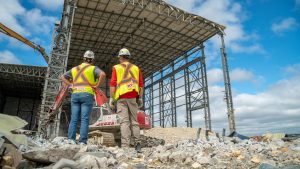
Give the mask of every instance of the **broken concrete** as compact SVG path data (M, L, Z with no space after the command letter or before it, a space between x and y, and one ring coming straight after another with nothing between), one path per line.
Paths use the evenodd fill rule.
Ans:
M76 162L75 161L63 158L59 160L52 168L53 169L61 169L66 168L75 169L79 169L78 166L79 168L79 164Z
M14 116L3 114L0 113L0 135L4 137L12 143L17 147L21 146L19 145L23 145L27 146L27 138L25 135L19 134L13 134L11 131L15 130L20 129L27 125L28 123L20 118L16 116Z
M41 163L49 164L57 162L61 159L64 158L69 159L73 159L74 155L80 150L80 146L78 145L69 145L64 147L45 149L41 149L33 150L23 153L23 158L27 159L28 160L36 162Z
M102 169L107 168L107 161L108 161L106 157L99 158L95 156L87 154L87 155L82 156L78 161L80 163L79 168L93 168Z
M257 168L266 166L268 167L272 166L274 169L300 165L300 153L298 150L300 146L300 139L287 142L277 138L268 139L267 142L258 141L254 139L244 140L235 137L231 138L230 137L218 138L217 133L202 131L194 133L197 135L189 139L176 138L179 140L174 143L169 142L165 145L160 145L156 147L142 149L143 153L139 154L132 148L107 147L100 145L88 145L84 146L67 144L67 138L62 137L58 137L51 141L39 138L29 138L28 151L23 153L23 157L27 159L27 161L18 162L22 165L32 167L32 163L28 163L29 160L36 164L50 168L61 168L64 166L75 169L80 168L125 168L164 168L168 169L179 168L206 168L210 169L241 168ZM181 130L179 127L175 130ZM8 164L6 167L10 167Z

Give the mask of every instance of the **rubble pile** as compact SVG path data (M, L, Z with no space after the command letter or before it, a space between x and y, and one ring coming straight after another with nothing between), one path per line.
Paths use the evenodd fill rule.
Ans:
M133 168L138 165L150 168L210 168L214 169L237 168L256 168L260 167L273 166L273 168L278 167L294 166L296 168L300 168L300 153L299 149L300 145L300 138L292 142L285 142L279 139L268 142L259 142L252 140L241 140L237 138L233 138L225 137L224 139L213 136L210 136L208 141L204 140L194 141L196 140L185 140L179 141L175 144L166 144L166 145L148 149L144 149L144 153L139 157L132 151L128 150L125 152L121 149L117 149L112 151L116 156L119 163L121 163L120 167L127 168Z
M172 128L166 128L156 127L149 130L146 130L144 134L145 134L145 136L157 138L165 140L165 143L168 144L174 144L181 140L191 139L195 139L195 138L197 134L197 128L176 127ZM201 132L201 137L205 137L203 132Z
M295 169L300 168L300 139L296 139L289 141L284 141L277 137L270 137L258 140L257 138L242 140L237 137L220 137L215 133L203 130L188 139L181 139L178 135L181 131L177 132L178 141L170 143L166 139L166 144L154 147L142 149L143 153L138 153L132 148L107 147L100 145L82 145L70 144L66 138L62 137L58 137L51 141L38 138L29 138L27 147L22 149L21 157L16 167L12 154L6 154L1 164L7 168L41 168L48 169L70 168L74 169L91 168L112 168L125 169L168 168L172 169L177 168L229 169L234 168L248 169L248 168L271 169L277 169L281 168L290 169ZM182 128L178 128L176 130L189 130Z

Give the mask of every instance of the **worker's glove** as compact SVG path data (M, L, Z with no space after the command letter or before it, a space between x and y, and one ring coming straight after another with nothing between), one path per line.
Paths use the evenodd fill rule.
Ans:
M110 98L109 103L109 107L110 105L111 109L114 109L114 99L112 98Z
M143 99L141 98L139 98L137 104L138 102L138 108L142 108L143 106Z

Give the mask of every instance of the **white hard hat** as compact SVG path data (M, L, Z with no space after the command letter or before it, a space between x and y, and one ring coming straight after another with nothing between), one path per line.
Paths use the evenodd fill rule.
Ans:
M94 52L93 52L89 50L84 53L84 58L87 58L94 59L95 55L94 57Z
M122 48L119 52L118 57L121 56L130 56L131 55L128 49L124 48Z

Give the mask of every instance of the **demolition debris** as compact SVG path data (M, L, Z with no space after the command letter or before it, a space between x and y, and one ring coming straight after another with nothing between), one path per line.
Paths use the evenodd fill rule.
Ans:
M152 138L163 133L168 133L178 139L175 141L166 140L166 144L153 147L143 147L143 153L138 153L132 148L107 147L102 145L95 145L89 144L85 146L74 144L69 144L67 138L63 137L57 137L51 141L36 137L27 137L28 145L22 149L18 149L8 141L1 146L8 148L2 159L1 166L8 168L52 168L56 169L65 167L74 169L87 168L118 168L122 169L135 168L143 169L148 168L209 168L214 169L239 168L278 169L275 167L295 169L300 167L300 138L295 138L288 141L284 141L280 134L268 134L261 137L242 140L237 137L219 137L216 133L203 130L198 134L198 129L186 128L152 128L145 135L152 133ZM186 136L181 133L190 133L191 138Z

